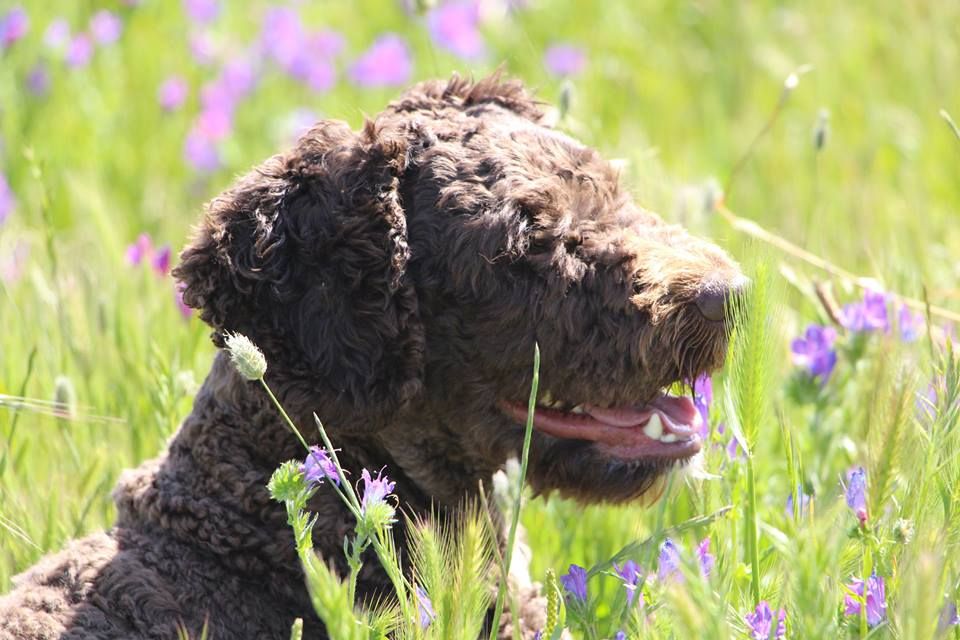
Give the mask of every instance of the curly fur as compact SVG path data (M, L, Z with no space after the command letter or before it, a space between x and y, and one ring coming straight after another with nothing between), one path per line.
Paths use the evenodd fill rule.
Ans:
M519 84L495 76L474 83L460 78L416 85L358 132L339 122L319 122L290 152L272 157L213 201L174 273L184 287L184 298L213 329L213 340L222 348L224 332L244 332L262 348L269 362L268 380L298 424L308 428L315 411L328 427L350 472L386 467L405 510L421 514L456 507L519 450L523 430L497 408L500 401L522 401L529 387L534 342L542 351L541 387L570 402L608 405L650 402L662 387L720 365L726 345L723 323L707 322L691 304L705 288L727 285L740 274L723 252L633 204L613 169L593 150L543 124L543 109ZM264 485L279 462L303 455L258 386L240 379L220 352L187 418L162 456L122 475L115 493L119 519L111 530L74 543L16 578L14 591L0 600L0 637L20 640L58 638L171 638L179 625L196 635L206 622L214 638L286 638L294 617L305 618L305 638L326 637L309 604L283 508L270 500ZM618 460L585 441L558 440L537 432L532 445L529 481L537 492L557 491L588 502L630 500L650 490L673 463L659 460ZM314 545L343 572L342 538L351 530L351 518L332 493L319 491L310 507L318 514ZM525 638L542 624L542 600L521 575L515 587L521 595ZM389 590L386 576L372 559L360 579L358 597L367 599Z

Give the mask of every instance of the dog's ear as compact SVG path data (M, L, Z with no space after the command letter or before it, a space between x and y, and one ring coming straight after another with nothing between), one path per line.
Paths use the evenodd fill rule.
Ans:
M200 311L201 318L215 329L214 340L222 347L224 332L241 332L255 341L268 357L268 372L327 397L315 399L357 409L392 410L415 396L422 387L423 338L414 287L406 270L409 257L405 216L399 194L406 149L404 140L383 139L371 122L358 134L343 123L322 122L303 137L292 152L269 159L212 202L194 239L184 250L174 274L181 284L184 303Z

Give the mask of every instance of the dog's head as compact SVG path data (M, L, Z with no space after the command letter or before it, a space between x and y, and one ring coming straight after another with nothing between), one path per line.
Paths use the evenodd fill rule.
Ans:
M535 413L530 478L537 491L557 490L587 500L623 500L645 493L666 470L700 450L700 417L689 398L668 395L664 390L720 366L726 349L725 300L744 283L738 268L720 249L636 206L619 185L616 171L592 149L542 124L542 111L518 84L491 78L474 84L456 78L450 82L417 85L358 133L337 122L317 124L290 153L272 158L214 201L193 243L183 253L176 274L184 286L184 298L220 336L228 330L247 334L263 349L285 400L317 412L336 433L368 435L407 460L436 461L441 471L413 472L429 494L441 492L428 481L431 473L483 476L518 451L525 419L535 342L542 352L539 405Z

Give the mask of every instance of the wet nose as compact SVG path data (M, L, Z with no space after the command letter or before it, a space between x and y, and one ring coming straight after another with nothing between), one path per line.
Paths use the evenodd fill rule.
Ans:
M694 300L697 308L703 317L710 321L721 322L725 320L725 311L730 301L743 292L750 280L743 276L739 276L732 281L725 281L718 278L709 280Z

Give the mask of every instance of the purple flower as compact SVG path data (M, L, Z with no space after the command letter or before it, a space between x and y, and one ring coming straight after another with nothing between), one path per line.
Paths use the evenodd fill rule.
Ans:
M845 497L848 507L853 510L857 518L861 525L865 524L867 519L866 488L866 473L862 467L858 467L849 472L845 489Z
M544 63L549 72L556 76L562 77L574 75L580 72L586 64L586 56L581 48L568 44L556 44L549 47L544 54Z
M196 133L211 142L215 142L224 138L229 134L232 128L233 116L233 109L232 104L226 104L203 108L197 118L194 126Z
M560 581L569 597L578 602L586 602L587 598L587 571L582 567L575 564L571 564L567 574L560 576Z
M806 331L804 337L794 339L791 344L792 360L795 365L806 368L809 373L825 382L830 375L837 361L836 353L832 348L836 338L836 330L829 326L810 325Z
M156 273L161 276L165 276L169 273L171 260L171 248L169 245L165 245L155 252L151 260L151 266Z
M71 38L70 28L68 23L64 18L59 18L52 21L48 26L44 35L44 43L49 47L53 49L60 50L65 49Z
M171 112L180 108L185 101L189 92L189 87L187 82L183 77L176 75L172 75L165 79L158 89L157 99L161 107L164 111Z
M18 6L11 9L5 14L0 17L0 50L6 49L25 36L29 28L29 18L26 12L23 8Z
M295 56L285 69L290 75L304 83L315 91L320 92L328 90L333 86L336 76L333 59L343 46L343 38L338 33L331 31L321 31L305 37Z
M643 578L643 574L638 564L632 560L627 560L621 568L614 564L614 569L619 576L623 580L627 595L627 606L631 605L638 594L640 596L637 602L637 606L643 607L643 595L638 589L639 584Z
M184 146L184 155L186 160L197 170L203 172L211 172L220 167L220 157L214 141L205 135L195 126L187 135Z
M184 301L183 296L184 284L177 282L174 287L174 298L177 308L181 315L186 320L192 316L193 311Z
M351 78L358 87L377 87L406 84L412 72L412 63L407 45L401 37L395 34L389 33L377 39L370 48L359 57L351 66L349 72Z
M419 618L419 622L421 629L426 629L433 621L437 617L432 605L432 602L424 589L417 585L415 589L417 600Z
M219 4L219 0L183 0L183 5L186 12L190 19L198 23L208 23L217 19L220 9Z
M69 43L65 56L66 61L68 66L72 68L79 68L87 65L91 60L94 50L92 41L87 34L77 34Z
M614 640L627 640L627 636L625 632L621 630L618 630L614 637Z
M48 69L45 63L41 62L36 62L27 75L27 86L30 92L37 96L45 96L49 90L50 82L50 78Z
M16 205L16 200L4 175L0 172L0 224L3 224L13 211Z
M924 318L923 314L913 312L905 305L901 305L898 317L898 326L901 339L905 342L911 342L917 340L924 325Z
M317 446L312 446L303 464L300 465L300 470L303 474L308 485L317 485L322 484L323 480L327 479L336 484L340 484L339 475L336 467L324 449Z
M728 458L732 461L736 461L745 458L745 454L735 436L731 436L730 440L726 448Z
M951 627L960 625L960 614L958 610L956 602L950 601L945 603L938 621L937 633L941 635L945 634L947 630Z
M701 575L705 578L709 576L715 564L715 559L714 555L710 553L710 538L704 538L699 544L697 548L697 554Z
M761 601L756 607L754 612L745 615L745 619L749 627L751 640L780 640L785 637L786 632L785 623L786 611L783 609L778 610L776 618L777 622L775 629L773 624L774 620L774 614L769 605L766 601Z
M133 266L139 265L144 261L150 258L153 252L152 240L148 233L143 233L138 236L137 240L129 245L126 250L126 259L129 264Z
M694 403L701 417L702 421L700 432L701 437L705 439L709 433L709 409L713 399L712 380L710 376L704 373L695 379L692 384L692 388Z
M866 290L862 302L845 305L840 315L841 324L849 330L854 332L881 331L889 330L888 308L889 296L883 292Z
M432 39L441 47L464 59L474 60L483 56L485 52L485 46L483 38L478 28L479 22L479 4L474 0L454 0L440 5L430 11L427 17L427 26Z
M118 40L122 31L122 23L119 17L109 11L104 9L99 11L92 16L89 25L89 31L96 43L103 45L112 44Z
M365 513L371 507L380 504L385 504L387 496L392 493L395 487L395 482L390 481L388 477L384 475L382 469L378 474L376 478L372 478L369 472L364 468L361 475L364 486L363 495L361 501L361 510Z
M799 509L799 513L801 517L809 510L811 497L804 492L802 486L798 485L795 492L788 495L786 502L785 511L786 515L792 518L794 515L794 506L795 496L800 496Z
M305 37L305 31L299 15L296 10L290 7L275 7L268 10L263 17L261 33L261 44L266 54L275 60L278 65L286 71L300 58L301 45Z
M875 627L885 619L887 606L885 592L885 583L883 578L874 574L869 577L866 584L866 612L867 622L870 627ZM846 588L857 596L849 594L845 595L845 616L859 616L861 612L861 600L864 596L864 580L854 578L851 584Z
M667 538L662 544L658 560L658 578L663 582L667 582L674 579L682 580L683 576L680 569L680 557L678 549L671 539Z
M242 57L238 57L227 62L224 66L220 79L223 89L235 102L248 95L255 87L258 80L257 71L249 60Z

